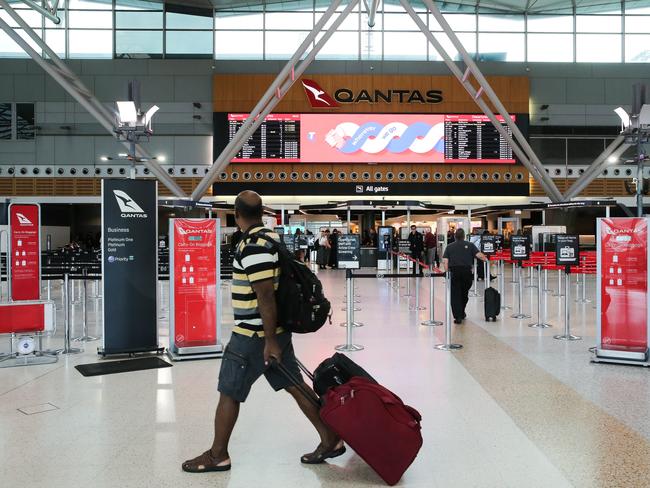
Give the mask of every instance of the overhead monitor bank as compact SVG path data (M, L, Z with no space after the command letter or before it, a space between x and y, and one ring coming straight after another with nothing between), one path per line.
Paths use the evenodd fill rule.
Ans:
M516 162L511 148L485 115L471 114L357 114L343 113L303 114L270 114L247 141L232 162L239 163L412 163L489 163L512 164ZM233 114L215 113L215 156L234 138L248 116L246 113ZM499 115L499 118L509 134L510 130Z

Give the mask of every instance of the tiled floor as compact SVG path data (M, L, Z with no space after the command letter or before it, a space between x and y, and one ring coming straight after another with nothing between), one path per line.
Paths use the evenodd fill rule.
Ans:
M595 310L591 304L570 303L573 331L585 340L566 344L552 338L562 327L564 299L548 297L548 320L555 327L543 330L526 327L531 320L511 320L509 310L495 323L483 322L481 298L470 298L467 324L454 328L455 341L464 344L462 351L446 352L432 348L444 338L444 329L419 326L430 311L408 311L414 300L382 279L363 279L356 284L361 300L356 318L366 325L354 330L354 341L366 347L351 356L423 414L424 448L399 485L411 487L650 487L650 371L643 368L590 364L588 348L594 345ZM316 437L287 394L275 393L261 379L244 405L232 441L233 470L225 474L190 475L180 471L180 462L205 450L210 442L219 360L175 363L173 368L86 378L73 369L76 364L97 361L96 342L88 343L83 354L61 357L57 364L0 369L0 478L3 486L13 486L29 478L31 487L62 487L66 486L121 487L172 486L287 487L382 486L382 482L352 451L324 466L308 467L299 464L299 455L315 447ZM344 274L340 271L323 271L321 275L335 310L334 324L313 335L294 337L298 356L311 367L333 352L333 346L345 341L343 302ZM436 318L443 319L444 293L442 280L436 279ZM90 334L101 333L95 322L97 300L90 300L88 310ZM231 323L228 294L224 293L226 342ZM421 304L428 307L428 280L421 283ZM160 317L161 344L167 345L165 312ZM60 348L62 330L45 345ZM529 294L537 291L528 287L523 301L525 310L530 308ZM48 410L27 416L18 409ZM508 284L507 304L513 304L512 285ZM594 282L589 280L587 296L594 296ZM74 315L78 329L80 308L77 304ZM0 343L0 350L7 350L4 338Z

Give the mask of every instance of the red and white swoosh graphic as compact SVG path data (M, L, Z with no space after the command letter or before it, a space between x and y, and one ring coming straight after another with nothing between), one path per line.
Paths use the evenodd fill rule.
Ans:
M339 107L339 104L327 93L322 89L318 83L310 79L302 79L302 85L312 107L313 108L330 108Z

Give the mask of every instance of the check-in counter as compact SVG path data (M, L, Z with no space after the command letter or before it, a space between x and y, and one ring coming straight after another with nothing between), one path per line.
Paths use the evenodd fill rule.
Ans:
M377 267L377 247L363 246L360 249L360 267Z

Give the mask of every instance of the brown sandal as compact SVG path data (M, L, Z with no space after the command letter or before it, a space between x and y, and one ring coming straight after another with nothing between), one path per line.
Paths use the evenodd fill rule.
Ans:
M183 462L182 467L183 471L192 473L215 472L221 472L231 470L231 463L223 465L218 464L226 460L218 461L212 456L210 449L196 458Z
M327 451L321 443L313 453L303 455L301 458L301 463L306 464L322 464L325 460L343 455L346 451L345 445L341 442L336 444L341 446L339 447L334 446L334 449Z

